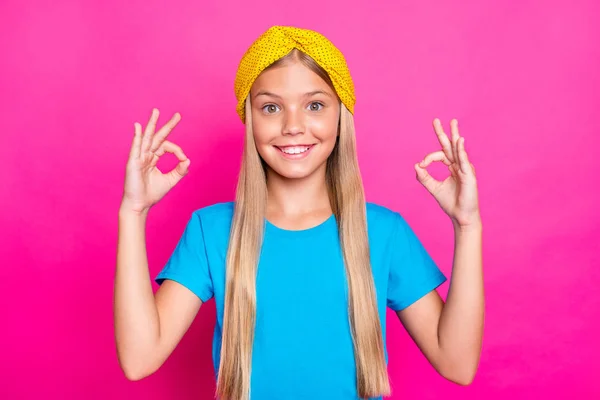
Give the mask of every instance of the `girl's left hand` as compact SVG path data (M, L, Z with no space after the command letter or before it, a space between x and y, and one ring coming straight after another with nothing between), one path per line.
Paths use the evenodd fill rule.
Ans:
M458 122L455 118L450 122L451 132L451 142L444 132L440 120L436 118L433 122L434 129L443 150L430 153L419 163L414 165L418 180L434 197L445 213L451 218L454 225L462 228L476 225L481 223L479 211L477 185L474 166L469 161L464 145L464 137L459 136L458 127ZM425 168L435 161L440 161L447 165L451 175L441 182L434 179Z

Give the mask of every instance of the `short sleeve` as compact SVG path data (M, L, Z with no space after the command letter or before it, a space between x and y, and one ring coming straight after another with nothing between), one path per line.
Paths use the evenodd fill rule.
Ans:
M204 303L213 297L213 286L210 273L200 215L198 212L194 212L188 221L184 231L169 259L164 267L155 278L156 283L160 285L167 279L175 281L186 287L200 298Z
M389 276L387 300L388 307L396 311L406 308L446 281L445 277L426 250L423 245L405 219L399 213L395 213L395 224L391 247L392 255Z

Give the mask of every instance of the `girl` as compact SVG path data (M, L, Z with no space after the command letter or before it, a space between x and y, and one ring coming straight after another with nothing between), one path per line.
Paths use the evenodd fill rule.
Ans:
M441 375L458 384L471 383L479 361L484 313L481 249L482 225L478 207L475 175L458 132L456 119L451 122L451 141L444 132L438 119L433 125L442 148L415 165L417 177L451 219L455 234L455 252L452 278L446 304L435 289L446 280L401 214L365 200L356 154L353 117L355 99L353 82L342 53L322 35L305 29L275 26L263 33L242 56L235 82L238 115L245 124L245 143L235 202L216 204L194 211L171 257L155 279L161 287L153 294L146 257L144 229L148 212L188 171L190 160L167 136L181 119L178 113L155 133L159 113L155 108L144 132L138 122L126 170L124 193L119 213L119 236L115 291L115 330L119 362L128 379L137 380L156 372L177 345L205 301L215 298L217 313L213 342L213 358L217 380L216 396L221 399L341 399L378 398L390 394L385 333L386 306L394 310L426 358ZM177 155L180 164L164 176L155 166L165 151ZM444 182L435 181L425 169L436 160L447 165L451 174Z

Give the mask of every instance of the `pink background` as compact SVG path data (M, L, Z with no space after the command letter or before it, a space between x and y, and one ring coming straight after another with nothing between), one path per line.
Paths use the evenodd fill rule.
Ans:
M28 1L3 1L0 7L0 109L2 125L0 207L2 283L0 399L211 399L214 387L210 351L215 312L213 301L204 306L179 347L157 373L139 382L128 382L118 367L113 336L112 301L118 209L134 121L146 123L152 107L161 109L160 125L177 110L183 120L170 137L191 157L191 173L149 213L147 244L151 273L154 277L169 257L191 212L210 203L232 200L244 129L236 114L233 81L238 61L252 41L272 24L295 25L321 31L345 53L354 77L358 99L356 117L359 156L368 199L402 212L446 274L452 272L453 232L448 218L415 179L413 164L438 147L430 122L438 116L448 129L450 119L456 116L478 174L484 227L484 248L487 316L481 365L473 385L465 388L449 383L433 371L392 313L388 314L390 369L395 399L588 399L600 397L598 373L600 301L598 295L600 222L597 156L600 143L598 108L600 101L600 7L597 1L496 2L372 1L285 2L235 1ZM172 155L158 165L169 169L175 161ZM440 177L442 167L432 169Z

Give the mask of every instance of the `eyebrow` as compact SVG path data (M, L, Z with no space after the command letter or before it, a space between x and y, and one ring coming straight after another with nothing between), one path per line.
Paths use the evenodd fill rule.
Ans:
M303 95L303 97L310 97L318 94L322 94L331 97L333 96L329 93L322 90L316 90L314 91L308 92ZM281 96L278 95L268 91L260 90L255 96L255 98L262 95L265 96L275 97L276 98L281 99Z

